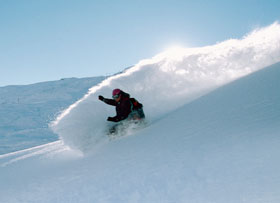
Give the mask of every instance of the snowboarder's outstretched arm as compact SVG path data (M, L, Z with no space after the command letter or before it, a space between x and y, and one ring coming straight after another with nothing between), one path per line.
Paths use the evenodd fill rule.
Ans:
M98 99L109 105L116 106L117 104L117 102L116 101L112 99L104 98L104 97L100 95L98 98L100 98Z

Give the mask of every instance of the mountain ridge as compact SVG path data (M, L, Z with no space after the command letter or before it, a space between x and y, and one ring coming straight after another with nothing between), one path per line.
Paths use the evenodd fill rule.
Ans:
M1 87L0 90L0 115L4 115L0 117L0 135L1 139L0 150L0 154L15 151L50 142L58 139L57 135L50 130L48 125L56 116L61 111L82 97L88 92L88 89L104 80L106 76L101 76L99 77L77 78L72 78L55 81L43 82L27 85L20 85Z

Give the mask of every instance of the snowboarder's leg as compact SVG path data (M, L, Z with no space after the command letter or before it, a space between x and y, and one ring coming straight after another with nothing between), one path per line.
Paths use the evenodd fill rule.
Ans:
M109 132L108 132L110 135L118 133L117 132L117 128L118 124L115 124L117 125L113 125L110 129L109 127Z
M108 134L110 137L115 136L120 133L123 129L124 128L123 121L120 122L110 127L109 130Z

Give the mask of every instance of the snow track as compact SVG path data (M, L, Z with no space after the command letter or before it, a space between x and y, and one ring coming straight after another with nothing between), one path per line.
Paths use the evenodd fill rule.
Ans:
M63 152L68 152L72 151L69 147L64 145L61 141L57 141L55 142L54 142L23 150L10 153L2 155L0 155L0 166L3 167L13 163L27 159L40 158L49 158L54 156L58 154L63 154Z

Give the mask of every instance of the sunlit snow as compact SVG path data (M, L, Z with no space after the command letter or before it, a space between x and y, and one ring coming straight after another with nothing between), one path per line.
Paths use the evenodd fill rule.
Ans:
M127 92L144 104L144 109L149 122L153 122L164 115L223 85L248 74L280 61L280 25L274 22L271 26L254 31L240 40L233 39L222 42L212 46L197 48L173 48L157 55L151 59L147 59L139 62L138 64L124 72L106 80L99 85L92 88L86 96L82 99L68 108L64 113L60 115L53 125L54 130L67 145L84 151L88 148L92 148L93 144L102 143L105 131L108 127L105 121L108 115L114 115L114 109L105 105L97 99L99 94L101 94L106 97L111 97L111 91L115 88L119 88Z
M266 202L275 203L280 202L280 166L279 162L280 146L280 96L279 92L280 82L280 25L274 22L271 26L254 31L240 40L230 40L206 47L169 50L152 58L141 61L135 66L118 75L114 76L91 88L87 95L64 111L50 127L60 136L61 140L21 151L0 155L0 202L53 203L75 202L90 203L94 202L103 203L184 203L188 202L203 203L262 203ZM114 140L109 140L105 133L108 124L106 117L115 113L113 108L97 100L99 94L110 98L111 90L116 87L123 89L143 103L148 123L146 127Z

